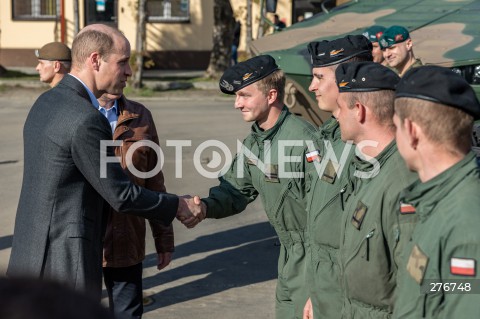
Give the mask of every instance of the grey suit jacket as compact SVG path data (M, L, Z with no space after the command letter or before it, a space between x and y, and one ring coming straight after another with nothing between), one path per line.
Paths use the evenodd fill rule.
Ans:
M92 106L87 92L81 83L72 76L66 76L57 86L41 95L33 106L26 120L24 128L24 171L22 188L16 218L11 255L7 272L7 276L26 276L52 279L64 282L80 290L87 290L100 298L102 266L102 215L104 199L118 212L128 213L159 221L169 225L175 217L178 204L178 196L172 194L152 192L132 184L117 162L106 165L107 178L100 178L100 140L112 140L110 125L104 116ZM110 147L107 152L107 156L114 156L113 151Z

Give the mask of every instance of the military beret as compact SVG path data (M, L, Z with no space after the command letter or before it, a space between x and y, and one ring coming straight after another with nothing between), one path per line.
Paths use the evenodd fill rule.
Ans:
M404 42L405 41L410 38L410 37L409 33L407 29L401 26L391 26L385 30L379 39L379 43L380 47L382 50L398 43Z
M381 36L386 29L384 26L377 25L373 25L365 29L362 34L372 42L378 42Z
M390 69L378 63L370 62L352 62L339 65L335 72L337 84L339 88L339 92L366 92L384 90L395 90L396 86L400 79L396 73Z
M40 49L35 50L35 54L38 59L53 61L71 61L71 51L65 44L58 42L52 42L45 45Z
M364 35L349 35L348 36L330 41L324 40L320 42L311 42L308 44L308 48L311 58L312 67L323 67L338 64L356 56L360 56L370 60L372 59L372 44Z
M406 97L420 99L434 102L453 107L462 110L471 115L476 119L480 119L480 105L478 100L472 87L459 75L447 68L431 65L423 66L409 70L402 78L397 86L396 94L396 98Z
M241 62L231 67L225 71L220 80L219 85L222 92L228 94L232 95L239 90L264 78L279 69L273 57L266 55L260 55L243 62Z

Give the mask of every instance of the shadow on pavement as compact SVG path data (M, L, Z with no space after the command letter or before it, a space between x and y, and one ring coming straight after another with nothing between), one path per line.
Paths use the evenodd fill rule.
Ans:
M233 288L271 280L277 278L277 263L279 247L275 245L277 241L276 234L268 222L263 222L201 237L191 242L176 247L175 259L198 253L221 249L227 250L219 252L170 270L162 272L150 277L144 278L144 290L191 276L205 276L204 278L190 281L175 287L166 289L151 296L155 301L152 305L145 307L145 312L182 302L210 295ZM144 267L151 267L156 265L156 255L148 255L144 262Z
M0 250L6 249L11 247L12 245L13 235L10 235L6 236L0 237Z

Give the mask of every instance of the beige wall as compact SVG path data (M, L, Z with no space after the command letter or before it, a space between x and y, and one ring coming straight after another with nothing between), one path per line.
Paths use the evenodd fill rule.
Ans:
M240 19L242 24L241 35L239 50L242 51L246 51L246 34L247 28L246 24L247 12L247 0L231 0L232 7L234 11L235 16ZM291 25L291 13L292 7L291 0L278 0L277 9L277 13L281 19L285 18L287 26ZM257 38L259 23L260 25L260 0L256 3L252 0L252 35L253 39ZM273 22L273 18L274 14L269 13L265 16ZM265 30L264 34L268 34L272 32L272 28Z
M188 52L197 51L207 55L212 46L213 0L190 0L190 23L147 23L147 50L158 52ZM24 65L34 65L37 61L33 55L33 50L38 48L49 42L60 41L60 23L53 21L13 21L11 17L11 0L1 0L0 5L0 64L11 65L11 58L21 60ZM136 17L133 7L132 0L118 0L118 28L124 33L131 43L132 49L135 50L136 32ZM240 51L246 51L246 6L247 0L230 0L235 14L242 20L242 30ZM73 0L65 0L66 34L66 44L70 46L74 35L74 23ZM285 18L288 26L291 22L291 0L278 0L277 12L281 18ZM254 40L257 36L257 32L260 19L259 10L259 4L253 3L252 33ZM80 8L80 28L84 27L84 0L79 0ZM273 14L268 14L269 19L273 20ZM268 29L266 33L272 33Z

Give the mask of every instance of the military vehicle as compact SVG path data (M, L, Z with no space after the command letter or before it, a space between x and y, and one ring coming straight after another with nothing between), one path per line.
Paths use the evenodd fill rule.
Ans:
M281 68L285 71L287 78L285 102L292 112L301 115L318 126L331 115L319 110L314 95L307 90L311 80L311 69L307 46L310 41L330 40L350 34L361 34L364 29L372 25L381 25L387 27L394 25L402 25L410 31L413 42L413 49L416 57L421 59L424 64L433 64L448 67L460 74L472 85L479 97L480 95L480 1L466 0L357 0L348 2L293 25L285 29L252 42L251 47L254 54L269 54L273 56Z

